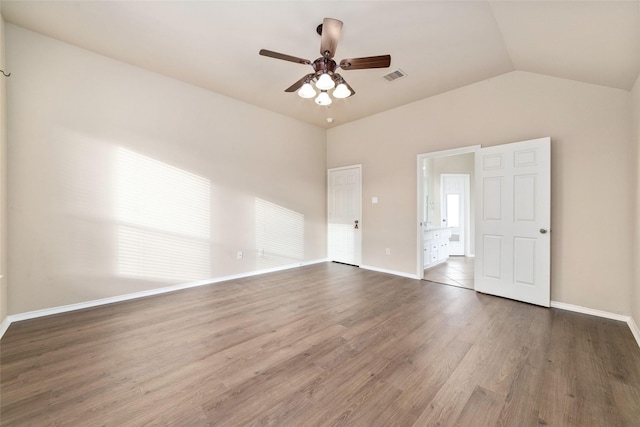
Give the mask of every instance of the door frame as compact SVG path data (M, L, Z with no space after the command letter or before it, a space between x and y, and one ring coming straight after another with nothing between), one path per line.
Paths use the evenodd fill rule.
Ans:
M362 164L355 164L346 166L331 168L327 168L327 229L326 227L327 234L326 238L327 248L327 260L332 261L329 257L329 222L330 208L329 204L331 180L330 177L331 172L333 172L350 169L358 169L359 177L359 189L358 189L360 197L358 199L359 210L360 216L358 225L360 238L356 240L357 244L354 248L354 256L356 264L359 267L362 263L362 214L363 216L362 207Z
M417 222L416 220L417 228L417 278L421 280L424 278L424 231L422 219L424 216L423 202L422 201L424 189L422 162L426 159L440 157L444 157L463 154L475 153L482 147L479 145L473 145L464 147L425 153L417 155Z

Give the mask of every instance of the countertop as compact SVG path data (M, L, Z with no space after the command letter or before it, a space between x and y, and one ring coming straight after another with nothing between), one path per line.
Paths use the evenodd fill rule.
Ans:
M424 229L424 232L434 231L445 230L453 227L428 227Z

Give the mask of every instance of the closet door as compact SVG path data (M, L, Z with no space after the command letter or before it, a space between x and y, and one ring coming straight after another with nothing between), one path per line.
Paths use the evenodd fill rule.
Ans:
M330 169L328 173L328 254L329 260L359 266L361 262L361 164L342 168Z

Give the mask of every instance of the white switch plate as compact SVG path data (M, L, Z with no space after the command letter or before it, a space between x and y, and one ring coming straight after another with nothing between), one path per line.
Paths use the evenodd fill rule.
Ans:
M390 248L386 248L386 255L390 255L391 251L390 252Z
M241 251L237 251L237 258L238 260L242 260L243 258L243 252Z
M378 198L374 196L373 198L372 196L372 202L373 204L377 204L378 202Z

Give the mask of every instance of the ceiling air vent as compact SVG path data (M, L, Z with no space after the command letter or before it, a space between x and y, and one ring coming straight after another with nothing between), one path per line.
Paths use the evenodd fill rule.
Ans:
M406 76L406 75L402 70L398 69L395 70L381 77L390 82L394 81L398 79Z

